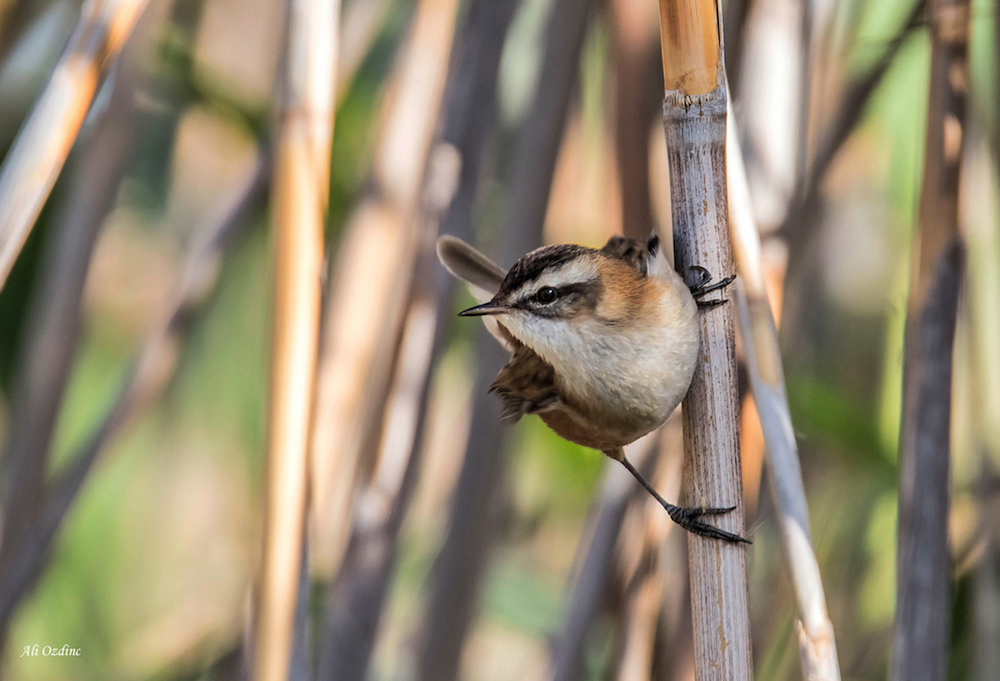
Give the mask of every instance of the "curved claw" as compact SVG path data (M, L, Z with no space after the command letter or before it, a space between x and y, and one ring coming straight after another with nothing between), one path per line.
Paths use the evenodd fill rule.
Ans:
M728 302L728 298L724 298L716 300L704 300L696 299L696 306L700 309L707 309L716 307L724 304Z
M730 276L712 284L707 284L707 280L703 280L697 285L689 288L693 297L698 298L710 292L724 288L730 284L735 280L736 275L730 275Z
M694 274L696 280L694 284L689 286L692 291L700 289L711 280L711 274L704 267L693 265L694 266L689 266L688 271Z
M694 510L700 511L699 515L719 515L729 513L737 508L734 506L721 508L719 507L703 507Z
M752 544L750 540L746 539L739 535L721 529L698 520L701 515L719 515L733 511L735 507L720 508L716 507L708 507L686 508L671 506L667 510L672 520L688 531L698 535L730 542Z

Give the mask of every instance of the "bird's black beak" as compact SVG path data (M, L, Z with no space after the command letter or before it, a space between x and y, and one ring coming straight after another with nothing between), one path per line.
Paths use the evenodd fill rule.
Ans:
M469 308L458 313L461 316L480 316L501 314L509 311L511 308L499 304L494 301L489 301L483 304Z

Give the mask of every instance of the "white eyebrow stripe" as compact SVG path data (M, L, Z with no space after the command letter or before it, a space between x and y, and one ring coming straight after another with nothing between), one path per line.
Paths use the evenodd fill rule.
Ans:
M568 285L582 283L595 279L598 275L598 269L595 263L588 259L578 258L543 273L537 278L522 285L510 299L519 301L531 296L539 289L545 287L561 288Z

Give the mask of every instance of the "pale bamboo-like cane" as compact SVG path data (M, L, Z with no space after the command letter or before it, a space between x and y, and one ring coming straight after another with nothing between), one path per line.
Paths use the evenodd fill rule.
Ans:
M768 299L760 252L760 241L750 201L750 196L734 118L730 106L727 139L730 227L740 285L736 296L739 312L739 326L744 344L751 387L765 440L768 465L767 470L779 519L784 548L798 607L797 627L803 676L808 681L839 681L840 675L833 628L829 618L818 563L811 543L807 507L796 443L786 394L776 327Z
M118 55L148 0L86 0L80 18L42 94L17 136L0 172L0 290L4 286L11 269L56 181L110 63Z
M290 0L288 7L288 32L283 89L281 95L272 195L275 256L275 287L268 433L267 494L263 562L255 636L253 678L257 681L280 681L288 677L301 558L307 481L307 460L319 330L323 249L323 225L327 209L330 155L333 130L339 0Z
M718 279L729 275L734 267L729 236L725 154L726 101L721 18L716 0L659 0L665 90L664 124L670 173L675 262L682 276L690 266L702 266ZM734 512L718 517L719 526L728 531L743 534L744 514L739 445L739 420L734 311L728 303L700 312L701 350L691 386L683 404L685 453L685 505L736 506ZM753 677L744 547L695 536L688 537L696 680L720 679L744 681Z

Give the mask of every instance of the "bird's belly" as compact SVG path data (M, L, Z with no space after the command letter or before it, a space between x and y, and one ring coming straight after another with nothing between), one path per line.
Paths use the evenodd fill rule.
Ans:
M601 450L610 450L631 443L662 425L672 410L665 410L665 413L652 415L640 410L601 409L585 411L568 404L561 408L539 413L545 424L561 437L577 444Z
M669 384L649 381L616 381L612 384L590 383L585 396L562 390L563 404L556 408L539 414L545 423L561 437L584 446L602 450L613 449L631 443L662 425L679 403L687 389L669 391ZM574 387L581 388L579 381Z
M623 352L620 345L613 353L583 352L578 355L576 362L557 369L557 379L567 407L564 413L554 412L544 415L545 422L560 436L583 445L600 449L606 449L625 445L656 429L669 417L687 392L697 355L696 342L686 347L669 342L661 346L647 341L637 345L642 351Z
M538 335L532 349L554 369L556 387L563 404L540 415L557 434L568 440L599 449L616 448L632 442L662 425L687 393L698 356L699 334L696 306L690 296L678 298L665 285L660 303L645 311L644 323L600 317L547 326L548 333Z
M605 451L613 450L634 441L646 433L651 431L654 427L637 434L629 430L623 431L616 427L610 428L601 426L567 410L553 410L538 414L544 423L558 435L567 440L583 446Z

